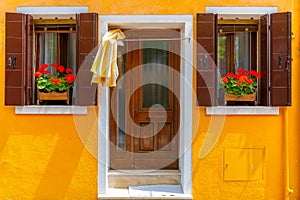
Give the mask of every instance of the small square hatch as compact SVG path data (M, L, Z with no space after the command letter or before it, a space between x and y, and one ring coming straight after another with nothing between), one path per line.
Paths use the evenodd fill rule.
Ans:
M238 148L234 149L224 149L223 157L223 168L224 180L227 181L245 181L262 180L263 178L263 167L264 149L262 148Z

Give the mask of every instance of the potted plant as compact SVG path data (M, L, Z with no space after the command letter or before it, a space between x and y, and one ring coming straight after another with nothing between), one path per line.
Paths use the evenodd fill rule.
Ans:
M261 74L253 70L248 71L242 68L239 68L236 74L232 72L226 74L221 80L221 85L223 85L225 89L226 96L226 100L229 101L255 101L256 97L257 79L261 78Z
M34 74L36 79L38 92L37 90L37 104L39 105L40 101L45 100L66 100L68 105L69 103L69 89L73 86L76 79L74 75L72 73L72 69L70 68L65 68L64 66L56 64L57 63L52 63L51 66L54 70L55 74L51 76L50 70L48 70L48 64L42 64L40 68Z

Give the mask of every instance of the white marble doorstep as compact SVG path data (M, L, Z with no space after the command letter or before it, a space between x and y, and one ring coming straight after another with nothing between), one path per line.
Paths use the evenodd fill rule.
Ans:
M131 197L152 197L171 196L180 196L184 195L182 190L181 185L147 185L143 186L129 186L129 190L128 190L130 198Z
M118 199L122 198L127 199L161 199L171 199L169 198L176 199L192 199L192 195L188 194L184 194L182 193L182 189L180 185L146 185L144 186L129 186L129 189L121 188L108 188L107 194L100 194L97 198L104 199Z

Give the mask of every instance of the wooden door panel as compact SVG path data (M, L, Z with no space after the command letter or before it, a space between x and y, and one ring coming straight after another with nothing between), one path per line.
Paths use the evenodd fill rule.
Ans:
M173 127L173 123L171 122L167 122L165 123L158 123L158 129L160 130L158 134L157 135L157 150L162 151L171 151L171 144Z
M140 134L138 139L139 141L138 150L136 151L141 152L153 151L155 150L154 145L154 123L145 122L141 122L139 123L140 127Z
M124 152L116 150L117 134L118 136L115 120L111 125L113 137L110 138L113 144L111 147L111 168L118 169L153 169L178 169L178 156L179 134L177 134L179 123L179 102L171 90L172 88L179 94L179 78L175 79L174 70L179 71L180 59L178 55L168 52L166 64L166 52L158 50L156 56L165 57L158 62L158 65L151 63L151 58L143 56L143 46L142 42L125 42L127 50L136 49L126 54L126 72L131 70L131 74L127 74L125 83L126 85L126 95L131 95L127 111L137 127L135 128L126 120L127 133L126 148ZM152 94L143 92L144 79L150 80L154 76L165 76L160 78L168 81L168 89L160 93L161 98L151 98L163 88L155 85L148 85L148 91L152 90ZM132 35L125 35L130 39L135 37L140 38L144 38L159 37L154 35L158 32L160 37L169 37L172 35L165 35L163 30L150 32L148 29L144 35L142 30L138 30L130 33ZM152 72L148 75L143 69L137 66L146 66L153 69L164 70L161 74L156 74ZM175 47L178 49L171 52L180 52L180 41L169 41L169 48ZM160 101L168 101L164 106L152 107L153 104L160 103ZM168 70L160 68L159 64L164 64L169 66ZM142 101L146 98L152 99L146 103ZM149 59L143 64L143 58ZM138 87L134 92L132 89ZM116 106L114 102L111 105ZM146 51L149 53L149 49Z

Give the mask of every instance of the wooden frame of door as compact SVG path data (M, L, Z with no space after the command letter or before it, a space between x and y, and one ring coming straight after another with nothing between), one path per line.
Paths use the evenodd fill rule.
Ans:
M168 106L164 108L151 108L151 111L154 111L153 116L149 119L149 107L144 107L143 98L143 87L139 87L135 92L131 89L143 85L143 70L147 65L143 59L143 40L133 42L125 42L126 54L126 71L134 71L131 69L136 69L131 79L127 78L121 90L127 89L124 95L128 95L132 94L130 104L125 110L129 110L125 114L124 118L131 116L136 124L143 127L143 131L139 129L134 131L130 127L124 128L135 135L126 132L124 149L120 150L118 146L118 127L116 121L118 118L116 115L110 114L110 168L115 169L178 169L179 129L179 115L180 79L178 76L180 68L180 40L166 40L168 43L168 60L166 64L168 67L168 77L162 78L168 80ZM123 30L127 38L151 39L160 38L180 38L180 29L140 29L138 30ZM151 68L156 67L156 70L163 70L152 63ZM111 102L111 106L117 107L117 102ZM161 118L164 113L166 114L166 119ZM115 88L111 88L111 93L115 92ZM132 52L127 49L137 49ZM128 127L131 124L125 123ZM155 49L155 51L160 51L160 49ZM140 138L140 134L145 135ZM130 76L127 72L126 77ZM167 51L161 51L162 54ZM142 126L147 124L148 127Z

